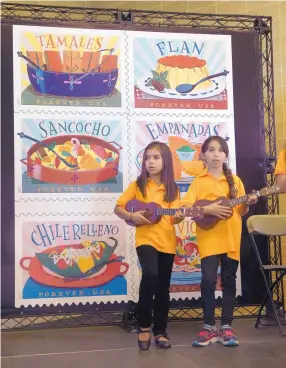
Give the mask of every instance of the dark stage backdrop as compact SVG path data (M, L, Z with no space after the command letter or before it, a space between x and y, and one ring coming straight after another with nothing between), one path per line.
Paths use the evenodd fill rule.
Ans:
M232 35L232 45L234 105L237 166L237 173L244 183L247 192L262 187L266 185L264 164L265 158L264 137L262 129L263 123L259 105L261 90L259 71L259 59L257 39L254 32L239 32L235 33L227 33ZM2 215L1 219L2 229L1 237L2 245L1 269L2 277L2 314L12 312L14 308L14 251L15 247L14 226L14 148L13 115L13 57L12 24L1 24L1 48L1 67L2 81L1 90L2 120L1 128L2 132L1 150L2 190L1 196L2 206ZM242 297L238 299L240 304L255 304L261 301L263 290L260 274L244 222L241 253ZM261 199L258 205L252 208L249 215L257 213L266 213L266 202ZM268 249L266 240L260 238L259 244L262 257L268 259ZM159 28L158 31L193 33L194 31ZM219 33L197 29L195 33ZM137 30L137 26L128 26L128 30ZM194 301L189 301L187 305L198 304ZM56 307L46 308L53 311Z

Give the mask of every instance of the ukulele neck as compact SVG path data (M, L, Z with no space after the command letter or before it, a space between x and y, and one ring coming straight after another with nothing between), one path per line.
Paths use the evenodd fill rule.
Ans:
M240 197L231 199L230 201L229 199L229 207L231 207L231 208L236 206L240 204L248 202L248 200L249 196L247 195ZM259 196L259 193L257 192L254 193L258 196Z
M170 209L162 208L158 208L157 211L157 215L163 216L164 215L174 216L179 209Z

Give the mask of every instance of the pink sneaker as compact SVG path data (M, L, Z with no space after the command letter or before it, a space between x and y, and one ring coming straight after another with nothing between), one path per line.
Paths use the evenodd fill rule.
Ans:
M220 328L220 329L218 337L218 341L224 346L238 346L239 344L239 342L234 332L231 327L232 326L226 325L225 325Z
M203 347L207 346L211 343L216 343L218 340L218 335L217 331L213 327L206 325L204 325L198 334L195 341L193 341L193 347Z

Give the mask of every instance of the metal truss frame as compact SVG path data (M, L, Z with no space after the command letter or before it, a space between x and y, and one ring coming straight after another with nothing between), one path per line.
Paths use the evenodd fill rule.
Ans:
M265 165L267 169L266 180L269 185L274 185L274 168L276 160L276 146L274 104L273 64L272 35L272 18L263 16L206 14L131 10L63 7L2 3L1 8L2 12L1 17L2 23L90 28L113 28L135 30L148 30L169 29L176 32L197 31L204 32L209 30L219 33L239 31L250 32L255 32L258 37L260 60L261 95L260 100L261 130L265 137L266 158ZM107 325L118 325L132 331L136 323L133 303L128 303L109 306L105 305L81 306L65 308L41 308L14 310L10 312L2 312L2 331L44 328ZM169 321L181 321L202 319L202 311L200 307L186 306L176 302L170 310ZM282 264L282 259L280 238L271 237L269 242L270 263ZM237 305L234 313L236 317L256 317L259 306L245 306ZM281 281L274 293L277 305L284 312L284 304L283 285ZM274 214L279 212L278 196L274 195L268 199L268 214ZM221 314L219 306L216 311L217 317Z

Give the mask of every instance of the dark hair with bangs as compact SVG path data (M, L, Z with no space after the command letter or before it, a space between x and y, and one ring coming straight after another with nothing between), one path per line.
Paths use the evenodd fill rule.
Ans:
M146 161L147 151L154 148L158 149L161 155L162 159L163 165L161 173L161 183L164 184L165 189L164 200L165 201L170 203L176 199L179 193L179 190L175 181L173 165L172 154L167 144L160 142L154 141L147 145L144 151L142 165L141 173L137 180L137 185L141 192L144 198L146 195L146 188L149 175L146 168Z

